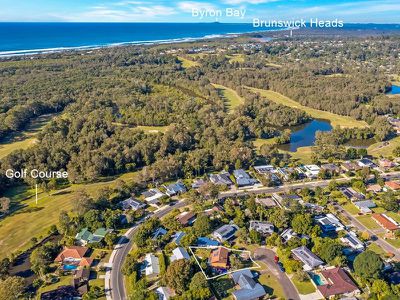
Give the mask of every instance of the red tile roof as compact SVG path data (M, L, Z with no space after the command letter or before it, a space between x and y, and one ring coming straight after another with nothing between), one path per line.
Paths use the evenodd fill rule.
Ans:
M211 265L215 266L222 265L227 265L228 261L229 251L227 248L223 247L218 247L218 248L212 251L210 257L210 261Z
M372 218L383 227L388 230L395 230L399 229L398 225L394 223L385 216L386 215L380 214L376 214L376 213L372 215Z
M387 181L386 183L385 181L385 186L386 186L393 190L397 190L400 189L400 184L396 181Z
M327 298L334 295L338 295L352 292L358 290L357 286L342 268L337 267L332 269L328 269L321 271L322 274L329 283L324 285L318 286L319 291L321 292L323 296Z
M83 257L81 261L79 262L79 266L81 266L86 267L84 266L90 267L93 263L93 259L88 257Z
M88 251L88 248L79 246L71 246L67 247L68 246L64 247L63 251L59 253L55 260L57 262L62 262L66 258L82 259L87 251Z

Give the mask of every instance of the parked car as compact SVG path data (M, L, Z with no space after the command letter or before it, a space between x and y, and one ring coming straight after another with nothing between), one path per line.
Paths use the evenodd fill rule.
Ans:
M274 256L274 262L277 263L279 262L279 257L278 256Z
M285 268L284 268L282 263L280 262L277 263L277 264L281 272L285 272Z

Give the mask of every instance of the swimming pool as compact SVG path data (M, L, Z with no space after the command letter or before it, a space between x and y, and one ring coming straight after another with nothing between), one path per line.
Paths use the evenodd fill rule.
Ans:
M325 284L324 283L323 280L322 280L320 275L316 274L312 274L312 279L315 283L317 286L321 286Z
M75 270L79 267L76 265L68 264L64 264L66 265L63 265L63 270L69 271L74 270Z

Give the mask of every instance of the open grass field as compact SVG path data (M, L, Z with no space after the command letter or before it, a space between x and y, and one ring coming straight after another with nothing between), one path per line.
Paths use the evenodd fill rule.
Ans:
M304 106L297 102L279 93L273 91L247 87L252 91L258 93L262 96L270 100L283 105L302 110L309 114L311 117L319 119L325 119L330 121L332 126L339 126L349 128L359 128L368 127L367 123L363 121L359 121L347 116L343 116L335 114L330 112L319 110Z
M291 280L296 287L299 293L303 295L314 293L316 290L315 286L312 284L310 280L309 280L302 282L295 280L297 279L291 278Z
M226 55L227 58L229 58L229 62L232 63L236 62L243 63L245 60L245 55L243 54L234 54L232 55Z
M371 216L367 215L363 215L363 216L356 217L358 221L360 221L363 225L369 229L373 230L374 229L380 229L381 227L373 220Z
M9 138L4 140L0 142L0 159L6 156L16 150L22 149L26 149L32 146L36 143L36 135L51 121L55 114L47 114L49 115L44 115L32 121L23 132L14 135Z
M296 152L285 151L280 149L279 152L281 153L285 153L289 154L291 158L304 164L311 164L312 162L312 147L308 146L310 147L299 147Z
M217 84L212 84L217 90L220 95L224 101L227 109L231 113L235 108L244 103L244 101L234 90L224 86Z
M180 56L178 56L178 60L181 61L183 68L189 68L199 66L199 63L195 61L190 60Z
M253 145L256 149L260 149L262 145L266 145L264 144L271 145L276 144L275 138L271 138L267 139L257 139L253 140Z
M393 151L396 147L400 146L400 136L398 136L386 142L381 142L375 143L370 146L367 148L368 154L378 157L378 156L382 156L386 157L393 156Z
M51 225L58 223L59 214L62 210L69 211L73 208L73 204L79 192L83 190L92 195L96 195L102 188L111 187L116 183L117 179L108 181L88 184L73 185L63 190L48 193L40 192L39 197L38 206L35 202L34 191L26 187L19 187L18 190L11 190L7 192L5 196L11 198L13 203L17 203L22 207L0 221L0 258L4 258L14 252L26 250L30 245L30 241L32 237L42 238L46 236ZM133 179L136 173L128 173L118 178L128 182Z

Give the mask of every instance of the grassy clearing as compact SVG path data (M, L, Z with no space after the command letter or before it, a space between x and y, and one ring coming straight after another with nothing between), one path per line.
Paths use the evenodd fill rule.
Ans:
M396 221L396 222L400 223L400 215L397 213L390 211L389 211L385 213L387 215Z
M299 147L296 151L296 152L285 151L280 149L279 152L281 153L285 153L289 154L292 159L300 162L304 164L311 164L312 162L312 148L311 146L309 147Z
M400 239L386 239L387 242L396 248L400 248Z
M393 151L396 147L400 146L400 136L398 136L386 142L381 142L375 143L370 146L367 148L368 154L378 157L378 156L382 156L386 157L393 156Z
M147 133L159 133L157 132L165 133L169 128L169 126L138 126L135 128L142 130Z
M379 229L381 228L369 215L366 215L362 216L356 217L358 221L360 221L363 225L369 229L373 230L375 229Z
M259 261L257 261L261 266L263 271L265 271L265 273L261 274L259 278L258 279L259 283L263 286L267 294L272 298L285 299L285 296L283 288L278 280L275 275L271 273L267 266L263 262Z
M270 138L268 139L257 139L253 140L253 146L258 149L260 149L262 145L268 144L266 145L272 145L276 144L276 142L275 138Z
M352 203L348 203L342 206L347 212L348 212L353 215L357 215L360 212L358 208Z
M36 135L51 121L55 114L44 115L39 117L31 122L24 131L13 135L13 136L0 142L0 159L6 156L16 150L22 149L26 149L32 146L36 143Z
M73 208L73 204L78 196L80 191L84 191L91 195L96 195L102 188L115 186L117 179L111 181L86 184L73 185L70 187L60 191L54 191L50 193L41 192L39 195L39 201L37 206L35 203L34 191L26 187L19 187L17 191L13 190L9 190L5 196L11 197L13 203L18 203L21 207L20 209L0 221L0 259L17 251L23 251L29 248L31 237L41 238L46 236L51 225L58 223L59 214L62 210L69 211ZM128 173L118 178L128 182L133 179L136 173Z
M386 253L380 246L375 243L371 243L367 248L372 251L381 256L384 256Z
M282 68L282 65L277 64L269 61L267 60L265 65L268 66L276 68Z
M229 62L232 63L238 62L239 63L244 63L245 59L245 55L243 54L234 54L230 55L226 55L227 58L229 58Z
M39 289L38 295L40 295L42 293L50 291L56 289L61 286L70 285L71 285L72 277L71 275L66 275L68 276L62 276L59 281L53 284L48 285Z
M301 282L293 278L291 278L291 280L296 287L299 293L303 295L305 295L313 293L316 291L315 286L310 282L312 281L308 280L303 282Z
M220 95L224 101L226 107L230 113L237 107L244 103L244 99L241 98L234 90L224 86L217 84L212 84L217 90Z
M367 123L363 121L359 121L347 116L343 116L335 114L330 112L319 110L304 106L297 102L279 93L273 91L253 88L248 87L250 90L257 93L266 98L279 104L299 109L304 111L314 118L323 119L329 120L334 127L337 126L349 128L360 127L358 128L368 127Z
M190 60L180 56L178 56L178 60L182 63L182 67L186 69L188 68L195 67L201 65L198 62Z

